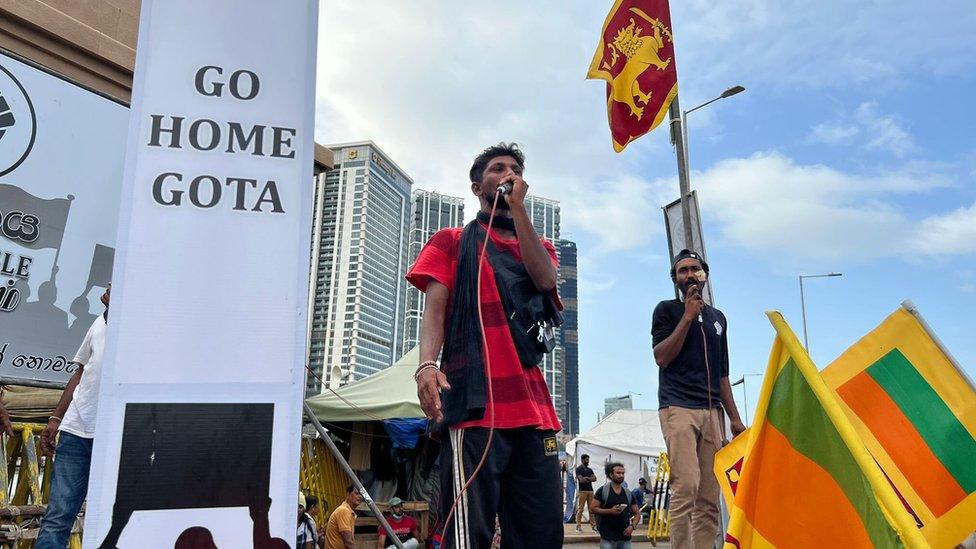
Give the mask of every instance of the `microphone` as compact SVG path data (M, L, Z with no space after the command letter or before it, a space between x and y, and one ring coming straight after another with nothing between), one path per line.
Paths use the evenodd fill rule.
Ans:
M700 300L700 290L697 284L692 284L691 287L694 290L695 294L692 298L699 298ZM698 321L699 323L703 323L703 319L701 311L700 311L698 315Z
M506 183L499 186L496 190L496 192L506 196L512 192L513 188L511 183Z

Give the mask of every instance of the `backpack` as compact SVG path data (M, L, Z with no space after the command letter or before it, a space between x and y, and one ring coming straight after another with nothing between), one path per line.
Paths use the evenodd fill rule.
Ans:
M606 483L599 488L598 488L594 496L599 502L606 502L606 500L609 490L610 483ZM626 494L626 498L628 509L629 510L634 503L633 494L631 490L622 487L622 491ZM602 515L597 515L596 517L598 526L601 519L602 519Z

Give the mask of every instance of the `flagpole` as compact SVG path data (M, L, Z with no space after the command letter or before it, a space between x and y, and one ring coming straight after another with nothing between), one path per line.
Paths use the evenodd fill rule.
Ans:
M955 367L956 371L965 379L973 390L976 390L976 385L970 377L952 355L948 349L931 328L915 305L911 300L906 300L902 302L901 306L917 320L927 334L945 356L951 365Z
M702 250L695 250L691 220L690 203L690 183L687 170L686 153L686 148L678 95L676 94L670 105L669 112L671 127L671 133L677 159L680 197L684 235L684 248L699 252Z

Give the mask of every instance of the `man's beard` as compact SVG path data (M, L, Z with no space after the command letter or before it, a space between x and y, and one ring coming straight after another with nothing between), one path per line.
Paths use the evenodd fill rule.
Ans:
M698 289L700 294L701 294L704 284L695 279L688 279L678 284L681 295L687 295L688 289L692 285L696 285Z

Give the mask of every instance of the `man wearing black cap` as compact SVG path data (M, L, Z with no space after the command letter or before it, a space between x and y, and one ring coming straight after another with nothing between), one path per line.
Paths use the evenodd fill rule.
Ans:
M682 298L659 302L653 313L652 334L655 361L659 367L659 403L661 424L669 455L671 477L670 522L671 544L675 549L712 548L719 529L719 486L712 472L715 453L720 449L723 436L722 407L730 418L732 435L739 435L745 428L739 417L728 378L729 365L726 318L722 312L704 303L701 295L708 278L708 265L698 253L684 249L674 258L670 275Z

